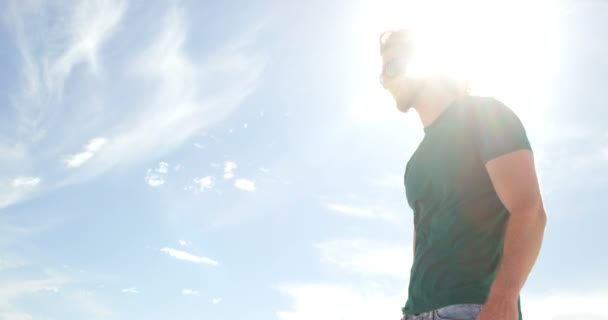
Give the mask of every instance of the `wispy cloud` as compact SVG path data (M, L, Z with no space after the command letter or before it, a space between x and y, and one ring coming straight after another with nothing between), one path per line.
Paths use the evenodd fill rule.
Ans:
M99 157L97 163L97 174L119 164L162 154L182 143L204 128L223 119L236 109L240 104L254 89L263 66L257 58L243 54L250 41L235 45L230 43L223 49L209 55L207 60L198 63L183 49L188 38L187 29L188 24L183 10L177 7L171 7L161 23L162 29L152 44L133 58L132 68L129 75L150 87L147 91L154 93L136 102L139 107L128 120L116 127L111 139L112 143Z
M121 33L116 32L117 28L132 22L122 20L128 4L123 0L93 0L80 2L75 7L62 2L46 1L29 2L11 1L7 6L6 20L15 37L18 52L21 58L21 76L20 89L12 95L16 130L7 129L12 134L0 137L1 164L15 172L49 172L55 184L44 184L41 189L54 188L90 180L115 167L140 162L159 157L182 144L205 128L226 118L254 91L266 62L252 50L257 32L246 31L244 36L235 38L201 53L189 51L189 12L178 5L171 5L156 19L161 22L137 37L151 41L134 44L126 50L115 49L112 67L105 69L102 51L114 42L107 41L133 31L125 27ZM8 190L12 177L0 176L0 208L23 200L31 192ZM28 22L40 20L49 11L67 19L51 19L50 25ZM58 158L66 167L79 169L55 172L47 165ZM98 136L79 151L77 136ZM77 70L83 70L82 81L69 81ZM151 176L147 181L156 187L165 181ZM62 99L63 92L72 92L69 101ZM129 108L116 103L128 101ZM50 145L45 139L59 142ZM106 81L110 76L114 81Z
M53 111L47 107L62 97L64 83L78 64L86 64L92 73L98 73L101 68L98 58L98 53L102 46L113 33L116 27L121 20L126 7L125 1L119 0L80 1L76 7L63 3L51 1L43 1L35 4L12 0L8 6L8 18L15 35L23 64L22 75L23 89L20 96L14 98L14 105L19 115L19 133L27 134L34 139L40 138L47 130L45 122L53 116ZM27 22L39 18L43 12L52 10L58 12L67 12L68 19L49 29L44 29L46 37L42 40L36 30L30 29L37 24L27 24Z
M408 269L411 264L412 258L411 249L397 245L362 239L341 239L322 242L316 246L320 252L321 260L327 264L336 268L341 272L346 271L364 281L349 281L348 285L336 283L307 283L279 285L278 290L292 299L293 303L293 309L289 311L279 311L275 313L280 320L328 319L352 319L356 320L371 319L387 319L401 317L399 306L403 305L407 295L407 280L409 276ZM391 281L375 282L379 279L387 279Z
M14 179L13 178L12 185L13 187L18 188L31 188L36 186L40 184L41 179L37 177L18 177Z
M220 298L213 298L211 301L212 304L217 304L221 303L222 299Z
M391 174L389 175L385 175L371 181L371 183L377 186L386 188L404 190L403 179L403 175Z
M317 245L320 252L322 261L338 268L349 272L363 275L367 277L378 276L386 276L401 279L406 279L410 276L408 271L412 262L412 252L411 247L391 245L375 241L356 239L342 239L323 242Z
M246 191L251 192L256 191L256 187L255 182L247 179L236 179L234 185L235 187L244 191Z
M129 294L140 294L140 291L138 290L134 287L128 287L130 288L125 288L121 290L122 293Z
M61 54L49 70L49 79L47 84L52 92L61 92L65 79L72 71L75 66L80 63L87 63L93 73L98 72L100 67L97 56L100 48L104 41L110 36L121 19L126 7L126 2L121 0L98 0L81 2L75 9L69 32L71 42L66 51Z
M60 289L60 287L56 286L48 286L50 287L46 287L41 290L44 291L56 293L59 293Z
M187 252L175 249L169 248L162 248L161 251L179 260L187 261L199 264L205 264L213 266L217 266L218 262L212 259L205 257L197 256Z
M84 314L80 317L84 319L101 320L110 319L115 318L111 309L101 303L99 297L90 291L81 291L77 292L71 293L66 297L67 308L73 310L77 310Z
M48 288L57 287L63 284L68 280L63 277L55 276L47 276L44 279L30 280L19 279L15 280L8 278L1 277L2 286L0 286L0 319L33 319L33 318L28 309L22 307L17 301L21 300L26 297L32 296Z
M196 291L197 290L188 289L184 289L183 291L182 289L182 294L185 295L200 296L200 292Z
M101 137L97 138L91 140L85 147L83 152L65 157L64 161L67 166L73 168L82 166L86 162L92 158L107 142L106 138Z
M42 180L38 177L32 177L23 176L10 179L0 179L0 209L7 206L20 201L33 193L37 188L40 184Z
M398 222L402 221L401 215L396 214L393 210L389 208L377 207L365 207L348 205L344 204L334 203L324 203L323 206L329 210L336 213L340 214L359 218L372 219L384 220L390 222Z
M13 143L7 143L0 140L0 164L8 165L15 162L19 162L23 160L26 156L27 152L24 145L19 143L11 142Z
M20 268L26 265L23 259L17 256L8 255L3 253L1 257L0 255L0 272L6 271L7 270ZM2 243L1 238L0 240L0 246Z

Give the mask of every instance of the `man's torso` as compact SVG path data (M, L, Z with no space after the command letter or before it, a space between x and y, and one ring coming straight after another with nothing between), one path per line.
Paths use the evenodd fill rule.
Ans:
M480 151L493 147L483 146L484 142L478 129L478 121L494 121L485 115L479 120L479 106L496 101L488 98L468 97L453 103L431 126L425 128L425 136L408 163L404 179L408 202L414 213L414 225L416 233L415 256L411 271L408 301L403 313L419 313L455 304L484 304L502 254L502 246L508 214L495 192L485 167L485 160ZM518 143L526 145L527 139Z

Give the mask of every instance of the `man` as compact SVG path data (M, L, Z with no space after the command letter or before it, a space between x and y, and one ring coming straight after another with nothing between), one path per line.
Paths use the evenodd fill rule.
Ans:
M408 63L416 49L413 32L406 30L384 32L380 37L380 49L383 63L381 82L394 98L400 112L416 109L426 134L407 164L404 180L408 202L414 213L414 258L411 270L408 300L403 310L405 320L455 319L462 320L522 320L519 298L520 291L537 258L542 242L546 219L536 174L533 155L523 125L511 110L493 98L469 96L467 83L438 74L416 77L408 76Z

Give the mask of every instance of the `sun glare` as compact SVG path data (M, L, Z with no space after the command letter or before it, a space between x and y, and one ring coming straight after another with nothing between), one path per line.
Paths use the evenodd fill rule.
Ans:
M494 96L509 102L522 118L535 118L540 115L543 96L542 85L550 81L551 56L557 45L557 25L552 14L550 2L514 0L508 1L489 0L441 1L423 1L371 0L362 11L363 20L357 31L372 44L363 59L378 62L369 64L369 76L376 80L380 69L380 60L377 44L379 34L383 31L405 28L416 29L417 52L408 68L409 76L423 76L441 73L448 76L471 81L473 94Z

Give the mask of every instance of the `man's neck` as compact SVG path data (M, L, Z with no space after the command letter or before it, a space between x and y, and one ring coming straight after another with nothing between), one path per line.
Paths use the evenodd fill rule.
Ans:
M415 107L420 119L422 124L425 128L431 125L460 95L454 94L446 94L444 91L440 94L425 94L419 102Z

